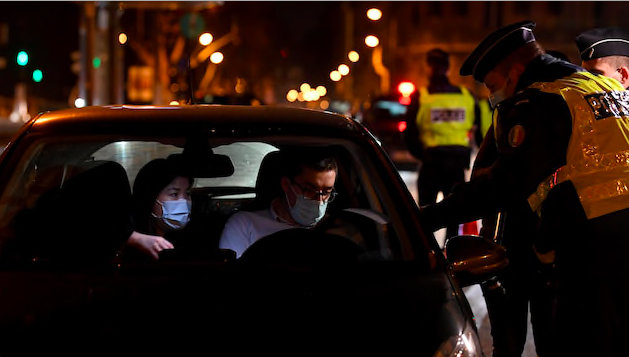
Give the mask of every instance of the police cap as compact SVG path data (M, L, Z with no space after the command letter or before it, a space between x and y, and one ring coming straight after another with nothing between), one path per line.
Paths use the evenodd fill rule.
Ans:
M536 41L532 30L536 25L534 21L526 20L506 26L488 35L476 48L472 53L464 62L460 70L460 76L472 75L478 81L483 82L486 75L490 71L502 60L514 51L524 45Z
M629 56L629 32L625 29L618 27L608 27L604 28L597 28L583 32L576 37L575 41L580 53L581 59L585 61L598 58L610 56Z

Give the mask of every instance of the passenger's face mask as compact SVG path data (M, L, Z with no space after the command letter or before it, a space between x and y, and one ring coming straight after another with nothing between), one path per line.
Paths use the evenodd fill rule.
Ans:
M299 224L307 227L311 227L317 224L324 216L326 212L328 201L313 200L307 199L293 191L296 197L295 205L291 207L291 206L287 196L287 200L292 218Z
M162 216L152 215L157 218L158 222L163 229L168 230L179 230L184 228L188 224L191 207L191 200L180 199L179 200L169 201L163 201L156 200L156 202L162 206Z

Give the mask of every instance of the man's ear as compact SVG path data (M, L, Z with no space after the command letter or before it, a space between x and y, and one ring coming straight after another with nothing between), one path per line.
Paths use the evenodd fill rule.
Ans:
M629 67L623 66L622 66L617 69L621 76L621 83L624 88L628 88L629 86Z
M280 182L282 188L285 192L289 190L291 182L290 181L288 177L283 176L280 181Z

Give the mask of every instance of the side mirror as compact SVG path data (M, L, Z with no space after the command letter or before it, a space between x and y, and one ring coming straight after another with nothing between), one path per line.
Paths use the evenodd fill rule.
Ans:
M463 235L450 238L447 243L446 248L446 256L453 269L455 275L462 287L468 286L480 283L496 276L498 272L505 268L508 264L506 249L503 246L476 235Z

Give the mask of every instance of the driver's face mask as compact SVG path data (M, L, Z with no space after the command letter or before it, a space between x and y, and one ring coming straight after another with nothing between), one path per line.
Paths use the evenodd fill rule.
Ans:
M162 228L166 230L179 230L184 228L188 224L191 207L191 201L183 198L182 199L170 201L163 201L156 200L156 202L162 206L162 215L160 216L153 214Z
M326 212L328 201L306 199L303 195L300 195L295 192L291 184L291 188L296 197L296 201L294 206L291 206L287 196L286 197L290 212L291 215L294 220L301 225L307 227L311 227L317 224L324 216Z

